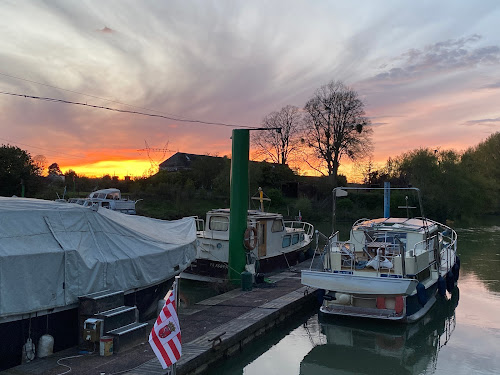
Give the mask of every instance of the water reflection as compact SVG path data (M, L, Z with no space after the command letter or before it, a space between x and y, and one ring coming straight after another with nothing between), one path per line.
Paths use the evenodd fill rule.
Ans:
M339 374L415 374L434 373L439 351L448 341L456 326L455 311L459 297L459 291L457 287L449 300L440 299L429 313L415 324L397 325L385 322L362 321L355 319L325 317L319 321L324 343L316 346L305 356L300 365L300 374L304 375Z
M458 238L459 239L458 246L464 277L471 273L484 282L489 291L499 293L500 289L500 227L498 218L485 219L478 225L465 228L457 228Z
M469 375L474 374L491 375L500 373L500 270L500 217L494 217L467 227L454 226L458 233L458 248L462 266L458 283L460 290L460 305L456 308L458 294L450 301L438 301L430 312L414 325L398 325L355 319L339 319L319 320L317 314L300 317L278 326L243 349L241 355L230 358L220 366L213 366L208 373L213 375L230 374L260 375L269 374L379 374L402 374Z

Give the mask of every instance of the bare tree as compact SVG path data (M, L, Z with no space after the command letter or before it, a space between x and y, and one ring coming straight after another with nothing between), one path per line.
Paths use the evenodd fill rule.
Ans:
M297 151L300 141L302 117L299 112L299 108L295 106L287 105L278 112L272 112L263 119L262 123L262 127L270 130L263 130L257 131L252 134L252 144L257 148L255 155L261 157L270 158L272 162L285 165L290 161L290 157Z
M337 174L342 157L346 156L353 161L361 159L369 155L371 151L371 138L372 130L369 126L371 121L364 116L364 105L356 92L339 81L332 81L318 89L304 107L307 114L305 118L306 129L306 143L313 151L315 155L327 169L333 185L337 185Z
M43 155L40 154L33 157L33 162L38 168L38 172L41 176L42 175L47 165L47 158Z

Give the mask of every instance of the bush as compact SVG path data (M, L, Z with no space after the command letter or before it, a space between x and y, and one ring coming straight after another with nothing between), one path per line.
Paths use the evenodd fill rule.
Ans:
M284 201L283 196L281 190L273 188L269 189L264 193L271 199L271 206L275 208L275 209L284 205Z
M298 216L299 211L301 212L301 216L307 220L305 221L310 221L313 217L314 211L312 205L312 201L307 198L300 198L296 201L295 205L295 209Z

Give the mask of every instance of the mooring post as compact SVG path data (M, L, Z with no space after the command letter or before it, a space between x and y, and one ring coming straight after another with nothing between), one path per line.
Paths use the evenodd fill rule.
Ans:
M238 285L241 284L241 274L244 270L246 262L246 255L244 245L244 235L247 225L248 193L248 176L249 154L249 130L245 129L234 129L232 132L232 150L231 165L230 188L230 213L229 246L228 273L230 281Z
M384 182L384 218L389 218L390 216L390 182Z

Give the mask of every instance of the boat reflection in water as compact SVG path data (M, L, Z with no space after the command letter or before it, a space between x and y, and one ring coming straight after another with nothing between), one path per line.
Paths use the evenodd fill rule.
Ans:
M449 300L439 299L431 311L415 324L396 325L378 321L367 321L362 324L357 320L350 318L335 318L323 315L319 316L322 334L326 336L326 344L315 346L303 359L300 366L300 374L304 375L338 374L412 374L433 373L436 367L439 350L448 342L456 324L455 309L458 304L459 292L457 286Z

